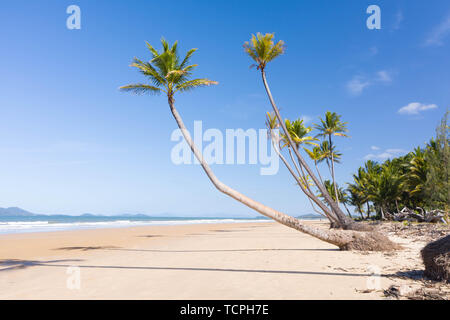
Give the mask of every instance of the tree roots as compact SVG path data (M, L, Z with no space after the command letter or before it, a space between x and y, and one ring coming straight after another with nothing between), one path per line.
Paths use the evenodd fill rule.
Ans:
M430 278L436 280L441 281L441 280L445 281L450 282L450 234L444 237L433 242L428 243L421 251L422 259L425 266L425 275Z

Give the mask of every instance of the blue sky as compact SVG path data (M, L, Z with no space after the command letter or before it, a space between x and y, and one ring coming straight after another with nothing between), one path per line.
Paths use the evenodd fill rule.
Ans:
M161 35L171 42L177 39L182 53L193 47L199 48L192 61L199 64L196 75L219 81L220 85L177 96L177 105L188 127L192 128L194 120L203 120L203 128L264 128L265 114L270 108L260 77L243 51L242 44L255 32L273 32L288 45L285 55L272 62L267 69L269 84L285 118L305 117L313 123L328 110L338 112L348 124L350 139L336 138L337 147L343 154L343 163L337 166L337 181L342 184L351 180L351 174L367 159L383 160L422 144L434 135L435 128L450 102L450 3L446 1L173 1L55 1L11 1L3 3L0 13L0 35L2 40L0 90L0 207L18 206L34 212L75 214L89 212L102 214L141 213L154 214L256 216L254 212L215 190L199 166L173 165L170 159L170 152L175 143L169 139L176 126L164 97L135 96L117 91L120 85L144 80L129 64L133 57L150 58L145 46L146 40L158 47ZM213 169L224 182L259 201L292 215L311 213L309 204L284 168L275 176L260 176L258 165L214 165ZM368 30L366 9L371 3L381 7L381 30ZM66 8L73 3L81 8L81 30L68 30Z

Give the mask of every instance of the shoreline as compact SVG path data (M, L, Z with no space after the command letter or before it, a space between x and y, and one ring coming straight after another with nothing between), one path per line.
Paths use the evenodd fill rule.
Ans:
M217 299L384 299L383 292L390 284L413 284L413 280L392 276L398 271L422 268L418 253L423 243L398 238L394 239L405 246L404 250L393 253L369 253L341 251L336 247L274 222L262 223L199 224L168 226L144 226L125 228L78 230L0 235L0 299ZM80 289L69 288L68 283L73 275L72 270L78 270L80 275ZM309 221L305 223L327 228L327 223L318 221ZM382 275L374 278L371 270L375 266ZM373 290L367 288L374 283L380 286Z
M106 217L115 219L99 221L96 220L90 221L80 221L64 222L52 220L52 216L49 216L46 221L44 217L35 221L28 221L19 219L12 221L2 221L0 217L0 235L30 233L38 233L81 230L111 229L122 228L160 226L182 225L203 224L217 224L240 223L258 223L273 222L273 220L264 217L246 218L239 218L233 217L229 218L187 217L168 218L162 217L156 217L145 220L139 219L132 220L133 218L117 216L119 217ZM298 218L302 221L321 221L325 218ZM98 218L105 218L100 216Z

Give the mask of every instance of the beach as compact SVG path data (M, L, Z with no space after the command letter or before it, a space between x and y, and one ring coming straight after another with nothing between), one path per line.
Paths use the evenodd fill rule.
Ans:
M418 250L425 244L418 241L410 241L391 235L392 239L403 244L404 250L386 253L380 252L370 253L341 251L331 245L289 228L272 222L258 223L206 224L64 231L0 235L0 299L384 299L383 290L392 285L407 286L414 285L414 280L396 276L397 272L422 269ZM318 221L307 221L306 223L327 227L326 223Z

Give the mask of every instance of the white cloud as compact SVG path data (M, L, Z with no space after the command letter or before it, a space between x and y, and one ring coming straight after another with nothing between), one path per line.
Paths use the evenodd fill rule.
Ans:
M413 102L399 109L398 112L400 114L416 115L423 111L434 109L438 108L438 106L434 104L431 104L427 105L417 102Z
M387 83L392 82L392 78L391 74L387 71L386 70L382 70L375 73L377 74L377 78L376 80L378 81Z
M304 115L299 119L303 120L304 125L305 124L310 122L314 119L312 117L305 115Z
M392 75L390 71L384 70L380 70L370 77L366 77L359 75L355 75L351 80L347 82L346 86L349 93L355 96L359 95L368 87L378 83L383 83L387 84L392 82Z
M376 146L371 146L371 148L370 146L371 150L376 150L374 151L379 150L380 150L380 148Z
M428 46L442 46L444 43L444 38L450 35L450 13L443 21L432 30L425 41L425 45Z
M407 152L406 150L402 149L386 149L386 152L392 154L404 153Z
M387 159L395 157L403 153L405 153L408 151L401 149L386 149L384 152L378 153L377 154L371 153L364 156L364 160L378 160L383 161ZM373 149L373 147L371 147L372 150L376 150L381 149L377 147L378 149Z
M361 94L363 90L371 84L370 81L364 79L363 77L359 76L354 76L353 79L346 83L348 84L346 85L349 92L353 95L357 95Z

